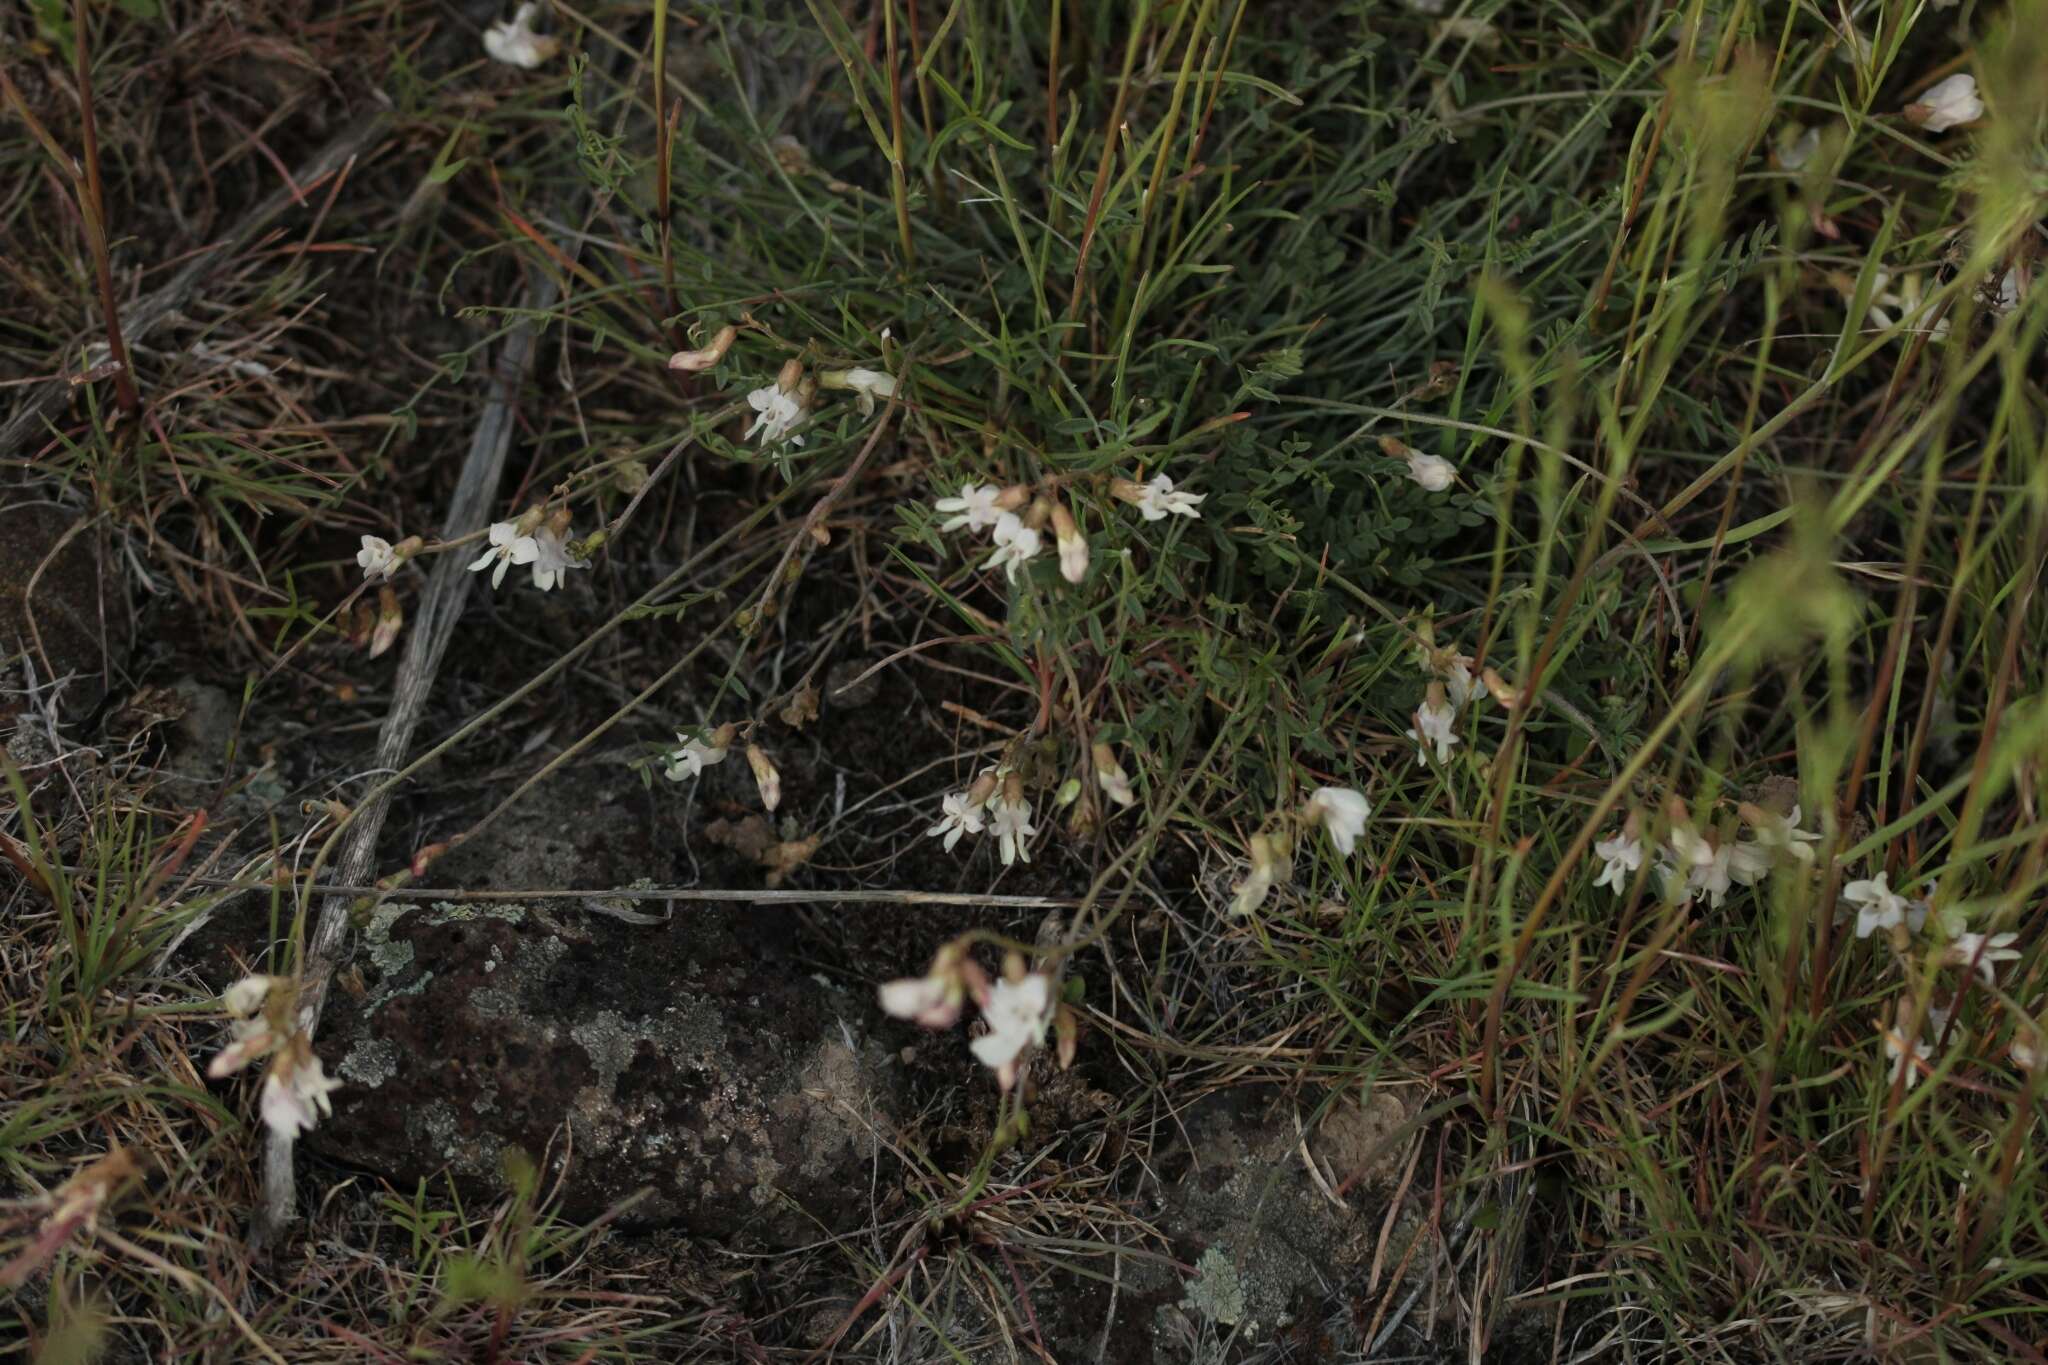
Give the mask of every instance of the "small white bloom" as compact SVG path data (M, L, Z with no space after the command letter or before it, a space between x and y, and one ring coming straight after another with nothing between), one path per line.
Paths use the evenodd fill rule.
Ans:
M1796 172L1802 170L1812 159L1820 148L1820 130L1816 127L1809 128L1794 124L1796 135L1780 145L1774 153L1779 166L1785 170Z
M1945 965L1973 968L1986 986L1995 986L1997 963L2020 960L2021 952L2012 946L2017 940L2017 934L2009 932L1988 935L1966 932L1957 935L1947 948L1944 958Z
M1888 873L1880 871L1875 878L1850 882L1842 891L1842 898L1859 907L1855 931L1858 938L1868 937L1873 931L1904 924L1917 933L1926 913L1924 908L1916 909L1908 900L1891 889L1888 884Z
M1802 807L1795 805L1788 816L1765 811L1756 828L1758 842L1767 852L1789 856L1801 862L1811 864L1816 856L1811 845L1822 840L1821 832L1801 830Z
M1456 466L1446 459L1409 449L1406 454L1409 478L1428 491L1439 492L1449 488L1456 479Z
M1172 478L1162 473L1138 489L1134 504L1145 521L1163 520L1169 515L1200 518L1199 505L1207 495L1176 491Z
M1052 1013L1051 982L1041 973L1030 973L1020 981L997 980L991 986L989 999L981 1014L990 1031L974 1039L970 1044L973 1055L987 1067L1000 1071L1013 1063L1024 1049L1041 1044Z
M927 831L927 837L943 837L943 847L950 853L964 834L980 834L984 827L984 815L981 807L973 803L966 791L947 794L943 799L941 820Z
M1038 554L1042 544L1039 532L1024 525L1018 517L1007 511L998 516L992 535L996 550L983 567L988 569L1003 568L1009 581L1015 582L1018 568Z
M1136 797L1128 776L1107 744L1097 743L1091 748L1097 781L1104 792L1119 805L1128 807L1135 803Z
M726 746L708 744L698 738L679 734L680 747L671 752L669 764L663 774L669 781L680 782L698 776L705 768L719 764L725 760L729 752Z
M1931 133L1940 133L1956 126L1976 120L1984 115L1985 107L1978 93L1974 76L1968 73L1957 73L1946 78L1922 93L1916 101L1906 106L1905 115L1909 120Z
M1007 867L1017 861L1029 863L1029 839L1038 831L1031 823L1031 808L1021 799L1006 795L997 798L989 808L988 830L998 839L1001 862Z
M1617 897L1622 894L1629 876L1641 867L1644 853L1641 841L1625 832L1595 843L1595 853L1605 862L1600 877L1594 882L1595 887L1609 886Z
M240 1018L251 1016L262 1006L278 978L266 975L250 975L240 979L223 991L221 998L223 1006L230 1014Z
M1438 764L1447 763L1460 738L1454 732L1456 713L1443 696L1442 690L1432 683L1432 696L1428 696L1415 713L1416 727L1406 731L1406 737L1417 742L1417 765L1427 765L1429 746L1434 745Z
M1675 863L1686 875L1687 896L1705 893L1711 906L1720 907L1734 884L1753 885L1765 875L1770 865L1768 857L1759 845L1731 840L1723 844L1707 839L1689 826L1681 824L1671 829L1668 847Z
M801 447L805 442L805 437L791 433L791 429L804 418L805 411L802 401L794 390L785 391L777 382L749 392L747 401L758 415L741 439L751 439L759 432L763 448L784 440Z
M252 1062L276 1050L282 1040L271 1031L267 1021L261 1018L235 1019L231 1025L230 1043L208 1063L208 1076L218 1079L233 1074Z
M388 579L396 572L400 563L391 544L381 538L364 534L360 539L361 547L356 556L356 561L361 568L366 581Z
M520 534L515 522L504 521L493 524L489 529L489 548L467 568L473 572L495 565L490 580L494 589L501 585L508 567L515 564L524 565L533 562L538 554L538 544L533 536Z
M934 502L934 510L941 514L955 513L939 526L942 532L949 532L963 528L973 531L995 526L1006 513L998 504L1002 491L997 485L964 483L957 497L941 497Z
M1251 868L1249 875L1235 890L1230 912L1233 916L1247 915L1262 905L1276 883L1286 877L1291 870L1287 846L1262 833L1252 835L1247 842Z
M1325 826L1341 857L1348 857L1353 851L1371 812L1370 804L1364 794L1353 788L1320 787L1313 793L1306 805L1306 813Z
M1055 503L1052 520L1061 575L1069 584L1080 585L1085 579L1091 557L1088 541L1063 503Z
M887 400L894 396L896 389L896 378L886 373L857 367L846 371L840 377L846 387L854 392L862 415L872 415L877 400Z
M942 1029L951 1027L959 1018L964 998L963 985L957 973L934 974L923 977L893 980L882 984L877 991L883 1011L893 1017L911 1020L926 1028Z
M531 561L532 584L541 591L549 591L561 585L567 570L584 568L583 564L568 554L568 538L543 526L534 535L535 553Z
M319 1116L333 1112L328 1095L342 1083L326 1078L319 1057L308 1053L283 1076L277 1068L265 1079L260 1104L263 1120L275 1134L292 1139L315 1126Z
M1447 663L1443 678L1449 699L1455 708L1462 709L1478 696L1482 690L1472 669L1472 659L1468 656L1455 653Z
M1909 1048L1895 1028L1888 1027L1883 1030L1883 1045L1886 1056L1893 1064L1889 1073L1890 1082L1896 1084L1903 1073L1905 1088L1910 1089L1921 1079L1921 1067L1917 1063L1925 1062L1932 1054L1933 1048L1925 1039L1914 1038Z
M559 38L538 33L531 27L541 8L540 4L529 1L519 6L512 21L492 24L486 28L482 40L486 52L493 60L525 69L535 69L550 59L560 50Z

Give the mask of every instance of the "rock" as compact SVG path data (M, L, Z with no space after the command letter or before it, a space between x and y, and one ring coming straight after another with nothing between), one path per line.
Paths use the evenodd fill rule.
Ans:
M1205 1344L1225 1339L1280 1347L1282 1338L1318 1335L1344 1293L1367 1275L1406 1144L1398 1139L1406 1110L1389 1096L1339 1103L1305 1140L1331 1190L1358 1173L1341 1208L1311 1179L1303 1163L1304 1135L1295 1125L1290 1101L1266 1108L1240 1090L1207 1097L1181 1116L1187 1140L1162 1159L1167 1182L1145 1219L1166 1238L1180 1274L1149 1258L1125 1262L1123 1292L1102 1359L1135 1365L1203 1359ZM1061 1360L1094 1360L1107 1304L1086 1293L1046 1310ZM1395 1263L1421 1222L1404 1213L1390 1241L1389 1260Z
M560 899L515 903L386 903L368 914L350 972L330 1000L318 1050L347 1087L335 1094L335 1113L306 1139L312 1149L379 1174L404 1190L445 1170L469 1194L500 1194L504 1153L516 1146L542 1166L544 1191L561 1178L560 1212L586 1220L648 1189L624 1220L631 1225L664 1225L730 1242L786 1247L865 1223L877 1134L893 1131L899 1068L887 1046L863 1037L869 1004L821 983L793 960L786 911L694 906L663 919L660 905L636 905L634 922L620 922L607 907ZM568 772L563 786L462 847L463 864L523 887L615 885L620 854L654 852L633 828L630 777Z
M108 643L102 625L123 616L118 603L102 600L95 542L90 532L78 532L66 543L63 538L78 522L73 514L53 503L20 501L0 509L0 650L11 661L25 651L32 656L39 683L68 679L61 694L66 711L83 712L96 708L105 695ZM21 677L17 663L7 664L11 679Z

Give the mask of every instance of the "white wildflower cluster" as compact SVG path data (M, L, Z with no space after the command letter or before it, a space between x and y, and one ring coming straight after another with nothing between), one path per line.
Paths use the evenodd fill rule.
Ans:
M468 567L471 572L491 570L491 587L499 588L512 565L529 567L533 587L544 592L563 586L568 570L584 568L584 548L571 542L570 513L566 507L556 509L551 515L537 505L516 520L493 523L487 530L488 547Z
M886 371L858 367L807 374L803 361L793 358L785 362L772 382L748 391L745 401L756 416L741 438L748 441L758 437L763 449L785 443L802 447L807 439L797 429L807 420L820 390L852 392L862 416L872 416L877 400L887 401L897 395L897 379ZM709 371L722 361L738 338L738 328L726 324L702 347L674 352L666 367L679 373L694 374Z
M997 840L1001 862L1006 867L1018 862L1030 863L1030 840L1039 831L1033 824L1033 811L1018 773L999 767L985 769L965 792L952 793L943 798L941 817L927 832L927 836L942 839L945 850L952 851L964 836L988 833Z
M1006 1092L1016 1084L1031 1050L1043 1045L1048 1029L1056 1030L1060 1068L1071 1066L1078 1040L1078 1019L1070 1005L1056 998L1054 980L1043 971L1026 971L1022 957L1009 954L1002 977L991 979L970 955L965 938L942 947L924 977L894 980L879 987L879 1001L884 1012L936 1031L950 1029L960 1020L967 1000L973 999L985 1027L969 1043L975 1059L996 1073L999 1086Z
M493 61L527 70L536 69L550 60L560 51L560 38L539 33L533 25L543 9L541 4L528 0L518 6L512 19L488 25L482 36L482 46Z
M1777 868L1793 864L1811 866L1815 856L1811 845L1821 839L1818 833L1801 828L1802 810L1796 805L1785 815L1744 802L1739 811L1752 836L1745 838L1736 832L1697 827L1683 803L1674 799L1669 808L1668 829L1650 861L1665 897L1682 906L1703 895L1715 908L1723 904L1734 886L1755 886ZM1595 887L1608 887L1619 897L1647 860L1639 815L1630 813L1619 831L1595 843L1594 850L1603 865Z
M216 1079L234 1074L258 1059L270 1058L260 1097L260 1110L265 1123L278 1135L291 1139L314 1126L320 1116L331 1113L329 1094L341 1084L328 1078L305 1033L297 1026L295 990L290 979L254 974L236 981L222 994L222 1004L231 1018L230 1043L209 1062L208 1075Z
M1045 548L1048 532L1056 548L1061 576L1076 586L1085 580L1091 558L1089 542L1067 501L1053 487L1039 493L1027 486L971 483L961 484L958 494L939 497L933 504L941 532L988 530L994 550L982 568L1001 569L1012 583L1020 570ZM1175 516L1198 520L1205 496L1177 489L1171 477L1161 473L1143 485L1120 477L1108 481L1110 495L1134 507L1145 521L1159 521Z

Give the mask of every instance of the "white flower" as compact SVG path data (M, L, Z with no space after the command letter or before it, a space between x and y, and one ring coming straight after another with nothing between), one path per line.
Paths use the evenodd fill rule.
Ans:
M512 21L493 24L486 28L482 40L486 52L493 60L525 69L534 69L545 63L559 51L560 39L533 31L532 23L542 7L530 1L519 6Z
M940 514L954 513L951 517L939 526L942 533L964 528L973 531L995 526L1006 512L998 503L1003 490L994 484L963 483L958 497L941 497L934 502L934 510Z
M888 400L896 393L896 379L887 373L857 367L846 371L839 377L846 388L854 391L862 415L873 415L876 400Z
M988 830L998 839L1001 862L1007 867L1017 861L1030 862L1028 841L1038 831L1031 823L1031 808L1019 797L1007 793L990 804Z
M1978 95L1975 77L1968 73L1957 73L1946 78L1922 93L1916 101L1906 106L1905 114L1908 119L1931 133L1941 133L1953 127L1976 120L1984 115L1985 107Z
M1207 496L1175 490L1174 480L1162 473L1142 486L1132 485L1134 492L1126 497L1137 509L1145 521L1163 520L1169 515L1178 515L1191 518L1200 518L1199 505Z
M1446 764L1459 739L1453 729L1456 713L1446 700L1439 685L1431 684L1429 693L1415 713L1416 727L1406 731L1406 736L1418 743L1417 758L1418 765L1427 765L1429 745L1435 745L1437 763Z
M705 768L719 764L725 760L729 752L726 746L708 744L697 738L679 734L680 747L671 752L669 765L664 771L664 775L669 781L680 782L698 776Z
M924 977L893 980L882 984L878 989L879 1002L884 1012L894 1017L911 1020L923 1027L937 1029L949 1028L958 1020L964 999L963 983L957 973L934 973Z
M216 1079L233 1074L252 1062L276 1050L282 1040L272 1032L267 1021L261 1018L244 1018L233 1020L229 1044L209 1062L208 1075Z
M1896 1029L1887 1027L1883 1031L1883 1045L1887 1059L1894 1063L1889 1072L1889 1081L1895 1085L1903 1073L1905 1088L1911 1089L1921 1077L1921 1067L1915 1063L1923 1062L1931 1056L1933 1048L1925 1039L1913 1038L1909 1049Z
M2011 932L1988 935L1966 932L1957 935L1947 948L1944 958L1944 964L1974 969L1986 986L1995 986L1997 963L2020 960L2021 953L2013 946L2018 936Z
M1880 871L1875 878L1850 882L1842 891L1842 898L1859 907L1855 932L1858 938L1868 937L1874 930L1885 929L1904 923L1915 933L1919 930L1927 912L1924 907L1915 905L1888 887L1888 873Z
M990 1031L974 1039L970 1045L974 1056L986 1066L1000 1071L1011 1065L1025 1048L1041 1044L1052 1013L1051 982L1041 973L1030 973L1020 981L996 980L991 987L989 998L981 1013Z
M467 568L471 571L478 571L495 564L490 581L494 589L501 585L507 570L512 564L531 564L540 552L534 536L521 534L515 522L495 522L489 529L490 548Z
M1409 477L1416 483L1428 491L1439 492L1451 486L1455 479L1457 471L1455 465L1445 459L1410 449L1406 453Z
M1099 742L1091 747L1097 782L1106 794L1119 805L1127 807L1135 803L1136 798L1128 776L1107 744Z
M389 579L398 569L400 562L391 544L381 538L364 534L360 539L361 547L356 556L356 561L361 568L366 581Z
M1721 844L1705 838L1688 825L1673 826L1669 838L1669 847L1679 868L1686 874L1687 897L1704 892L1711 906L1720 907L1734 884L1753 885L1769 871L1770 858L1759 844L1731 840Z
M806 415L803 404L794 388L786 390L777 383L755 389L748 394L747 402L759 415L741 439L751 439L758 431L763 447L785 440L800 446L804 444L805 437L791 434L791 429Z
M1811 864L1816 856L1811 845L1822 840L1821 832L1801 830L1802 807L1795 805L1789 815L1781 815L1763 810L1755 825L1759 845L1770 853L1787 855L1801 862Z
M1306 813L1326 828L1341 857L1348 857L1353 851L1371 812L1370 804L1362 793L1352 788L1320 787L1312 794L1305 806Z
M1472 670L1470 657L1454 653L1447 664L1443 678L1449 699L1455 708L1462 709L1478 696L1482 690Z
M538 590L547 591L560 586L568 569L581 569L584 565L569 554L567 536L543 527L534 535L535 553L531 561L532 583Z
M1622 894L1629 876L1641 867L1643 859L1643 847L1638 839L1625 832L1596 842L1594 852L1605 862L1602 872L1594 887L1609 886L1617 897Z
M1234 916L1246 915L1263 904L1276 882L1290 872L1287 847L1265 834L1253 834L1247 842L1252 871L1235 890L1230 912Z
M943 837L943 846L948 852L953 849L964 834L980 834L985 826L982 808L972 802L968 793L957 792L945 795L942 805L943 813L940 821L927 831L927 837Z
M265 1081L260 1102L262 1117L271 1130L280 1136L294 1139L302 1132L312 1129L320 1115L333 1112L328 1095L342 1084L325 1077L320 1059L309 1052L292 1066L275 1068Z
M1775 157L1779 166L1785 170L1796 172L1804 168L1818 151L1820 146L1820 130L1816 127L1808 128L1795 123L1792 127L1797 134L1777 147Z
M984 569L1004 568L1008 580L1014 582L1019 567L1037 554L1041 547L1041 538L1038 531L1026 526L1013 513L1003 512L998 517L991 537L998 548L985 564Z
M1061 575L1070 584L1079 585L1084 581L1090 560L1089 544L1072 515L1063 502L1054 502L1051 515Z
M278 978L266 975L249 975L235 982L222 992L221 1001L227 1011L238 1018L245 1018L254 1014L264 1003Z

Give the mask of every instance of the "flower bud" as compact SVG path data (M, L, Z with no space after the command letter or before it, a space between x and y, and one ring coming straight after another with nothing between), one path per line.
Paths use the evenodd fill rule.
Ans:
M1025 507L1032 497L1031 489L1026 485L1015 484L1004 487L995 498L995 506L1000 510L1014 513Z
M1078 1051L1079 1023L1075 1011L1062 1001L1056 1008L1053 1021L1056 1040L1055 1056L1059 1070L1065 1071L1071 1068Z
M737 329L731 325L726 325L715 334L709 344L698 350L675 352L666 363L670 369L688 373L695 373L710 369L724 357L737 338Z
M967 791L967 800L971 808L985 806L996 793L1000 780L999 769L990 768L981 773Z
M1509 685L1496 670L1489 666L1482 671L1481 677L1488 691L1502 708L1512 710L1519 706L1523 700L1519 691Z
M368 654L370 658L376 658L387 652L395 641L404 622L404 615L400 607L396 593L389 584L380 587L378 613L371 637Z
M781 794L779 772L766 753L757 744L748 744L746 751L746 757L755 778L760 798L765 809L772 814L778 809Z
M1098 782L1104 792L1119 805L1129 806L1135 803L1135 796L1127 774L1121 767L1108 743L1097 742L1092 747L1091 753Z
M515 523L514 527L515 535L521 537L531 537L541 525L546 515L546 508L540 504L535 504L522 513Z
M1071 584L1079 585L1085 579L1090 559L1089 547L1074 518L1063 502L1054 502L1050 514L1056 541L1062 576Z
M800 359L792 358L785 362L778 373L776 384L777 390L784 394L792 394L798 389L804 378L804 368Z
M1033 499L1028 509L1020 518L1025 526L1035 531L1043 531L1052 519L1053 505L1051 501L1042 495Z

